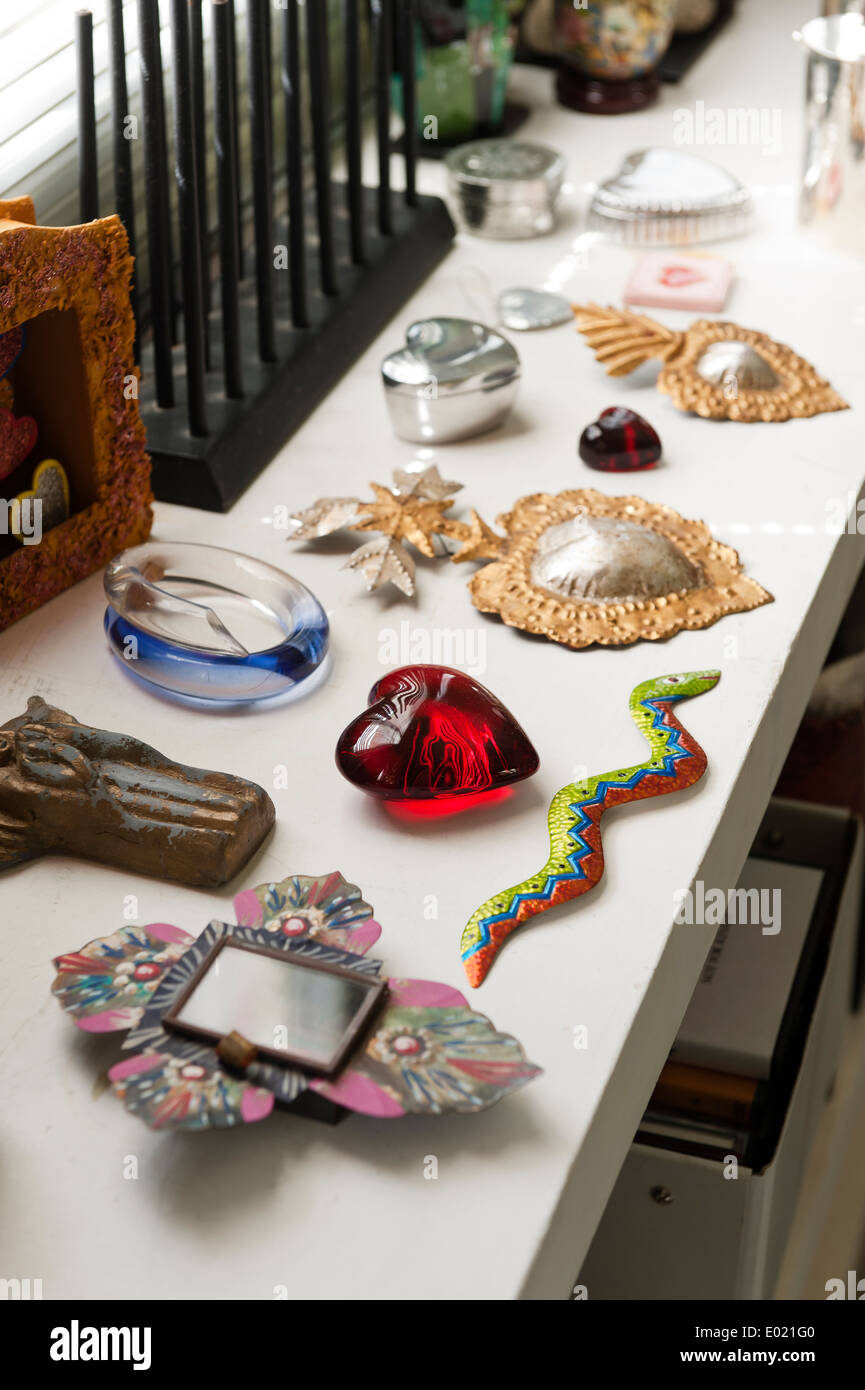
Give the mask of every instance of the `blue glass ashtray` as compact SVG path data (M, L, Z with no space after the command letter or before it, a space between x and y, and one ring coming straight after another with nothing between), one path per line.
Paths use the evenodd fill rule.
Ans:
M295 578L250 556L224 549L192 543L162 543L153 541L124 551L109 564L103 578L108 604L104 627L111 648L133 677L181 697L218 703L255 702L294 692L320 669L329 648L329 628L326 614L315 596Z

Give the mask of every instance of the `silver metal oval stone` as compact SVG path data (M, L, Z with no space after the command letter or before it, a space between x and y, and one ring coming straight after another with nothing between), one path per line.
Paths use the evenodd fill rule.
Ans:
M637 523L616 518L579 515L551 526L538 539L530 571L532 583L559 596L591 603L612 603L654 598L702 586L704 579L702 571L668 538Z
M497 310L499 321L509 329L517 331L529 331L551 327L573 320L573 311L569 302L564 296L553 292L525 287L517 287L502 292L497 299Z
M751 344L732 339L716 340L701 355L696 364L696 371L705 380L714 385L722 385L726 382L734 381L741 390L772 390L781 384L774 370Z

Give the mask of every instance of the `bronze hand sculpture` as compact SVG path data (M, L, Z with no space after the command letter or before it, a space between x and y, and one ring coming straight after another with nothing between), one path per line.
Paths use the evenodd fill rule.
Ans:
M28 701L27 713L0 726L0 870L46 853L66 853L193 886L216 887L232 878L258 848L276 819L273 804L260 785L229 775L177 764L134 737L89 727L34 695Z

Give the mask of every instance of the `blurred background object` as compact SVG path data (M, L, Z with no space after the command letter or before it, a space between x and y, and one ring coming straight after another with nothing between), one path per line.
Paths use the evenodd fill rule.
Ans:
M417 134L430 145L451 144L480 135L501 133L506 119L506 84L514 54L517 22L524 8L525 0L418 0L415 46ZM402 110L402 77L394 77L395 105Z
M587 0L575 7L573 0L557 0L555 10L556 36L562 61L557 80L557 94L561 104L581 111L614 114L642 109L656 100L659 84L658 65L668 46L673 32L676 10L675 0Z
M678 82L698 59L733 15L734 0L676 0L674 7L674 32L657 69L663 82ZM557 66L560 46L556 36L557 0L528 0L521 22L516 58L520 62L528 62L548 66ZM571 0L571 9L586 13L587 5L578 0Z
M849 13L811 19L792 35L806 55L804 152L799 201L799 221L832 247L861 254L865 246L863 227L865 223L865 21L860 13Z
M719 9L719 0L676 0L674 18L674 24L677 32L692 34L702 31L715 20Z
M865 7L865 0L824 0L822 7L822 15L828 16L845 13L857 13L862 14Z

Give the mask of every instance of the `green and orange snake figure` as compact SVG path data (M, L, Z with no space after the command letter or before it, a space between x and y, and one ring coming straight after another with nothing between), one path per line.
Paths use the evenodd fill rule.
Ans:
M505 939L530 917L591 890L601 879L604 867L600 822L604 812L618 805L683 789L699 781L707 766L706 754L673 714L673 707L681 701L712 689L720 678L720 671L714 670L662 676L643 682L633 690L629 702L630 714L650 746L650 756L645 762L566 785L553 797L548 814L550 857L540 870L514 887L497 893L478 908L462 933L461 954L468 980L474 988L482 983Z

